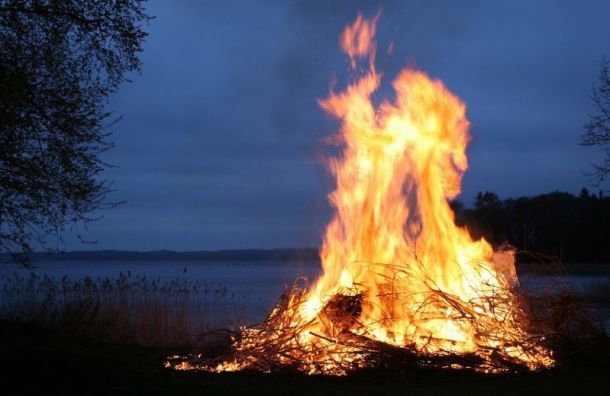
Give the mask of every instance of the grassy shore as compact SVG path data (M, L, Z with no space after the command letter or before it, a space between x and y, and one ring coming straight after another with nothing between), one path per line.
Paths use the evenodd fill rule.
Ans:
M424 395L511 395L519 393L537 395L610 395L610 362L587 360L570 369L555 369L547 372L516 375L486 375L461 371L422 371L412 372L366 370L343 377L314 377L297 374L265 374L249 372L213 374L198 372L177 372L163 368L166 356L189 352L208 352L227 345L227 339L203 335L210 329L235 326L246 302L222 288L176 282L161 282L123 274L113 279L87 279L80 281L33 276L5 278L0 289L0 355L3 365L0 375L0 395L85 395L92 394L107 395L130 394L153 395L241 395L320 395L401 394ZM602 285L594 292L597 301L606 299L607 289Z
M35 323L0 321L0 352L4 365L0 381L3 395L24 395L28 394L53 395L57 394L76 395L98 394L103 395L133 394L144 395L241 395L324 395L328 394L345 395L375 394L380 395L408 394L417 395L512 395L521 393L531 395L610 395L610 367L585 368L518 375L485 375L463 372L425 372L411 373L366 371L343 377L312 377L295 374L228 373L220 374L176 372L162 368L163 359L170 351L160 348L147 348L134 344L111 344L92 339L69 336Z
M0 275L0 319L23 322L30 321L80 337L89 337L112 343L124 344L133 342L146 347L179 349L203 347L210 343L209 337L204 335L218 328L235 328L243 323L247 301L244 296L234 294L221 285L210 285L179 278L171 280L150 279L143 276L134 276L130 272L119 274L115 277L72 279L66 276L58 278L32 273L28 275L18 274Z

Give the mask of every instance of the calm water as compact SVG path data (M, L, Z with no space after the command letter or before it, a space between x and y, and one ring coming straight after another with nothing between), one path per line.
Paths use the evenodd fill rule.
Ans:
M245 297L249 311L247 315L250 321L259 321L263 319L286 288L292 286L296 279L303 276L311 280L315 279L321 271L319 262L251 261L199 262L141 261L41 261L34 263L34 270L11 267L0 268L0 273L8 274L18 272L27 275L32 271L41 276L46 275L57 278L67 276L75 280L87 277L95 278L116 277L121 273L125 274L130 272L132 276L145 276L151 280L156 279L163 281L183 280L196 282L212 287L226 287L230 293Z
M73 279L81 279L87 276L94 278L115 277L122 273L130 272L132 276L145 276L150 279L158 279L162 281L182 280L195 281L211 287L224 286L232 293L245 297L248 303L250 321L262 320L273 306L286 287L290 287L298 277L305 277L313 281L321 273L320 262L256 261L193 262L147 261L41 261L34 264L36 274L60 278L66 275ZM553 278L545 276L520 276L521 284L526 288L537 289L548 287L556 282L568 283L577 293L603 284L610 285L610 275L572 275L561 278ZM26 276L30 270L5 266L0 268L0 273L22 272ZM610 306L601 306L606 323L610 324Z

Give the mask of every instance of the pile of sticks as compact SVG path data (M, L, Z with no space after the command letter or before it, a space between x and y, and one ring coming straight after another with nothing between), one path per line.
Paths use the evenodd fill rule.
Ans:
M168 359L166 366L176 369L215 371L253 370L264 372L300 371L310 374L343 375L356 370L369 368L432 369L465 369L486 372L521 372L549 366L535 360L545 353L551 333L541 331L549 328L541 322L532 321L532 313L522 307L528 304L527 297L514 298L515 293L494 293L476 300L464 302L459 298L439 290L431 289L420 310L422 317L426 315L425 308L427 304L441 304L452 309L454 321L468 321L476 330L478 339L487 340L476 348L476 352L454 353L437 349L432 353L414 343L403 346L378 341L364 334L358 334L359 324L362 320L362 306L366 298L366 292L339 294L331 297L319 314L309 322L304 323L296 317L299 305L305 303L307 294L305 289L294 287L283 294L266 320L254 326L241 329L233 335L233 345L229 355L214 357L200 355L178 356ZM482 305L492 309L498 317L488 320L477 313ZM315 320L324 323L325 331L315 332L310 331ZM521 328L525 324L532 329L531 335L516 333L515 329ZM532 363L526 364L518 357L527 355ZM519 328L508 320L522 322ZM431 335L427 341L431 343L435 340ZM511 356L506 353L507 349L513 350Z

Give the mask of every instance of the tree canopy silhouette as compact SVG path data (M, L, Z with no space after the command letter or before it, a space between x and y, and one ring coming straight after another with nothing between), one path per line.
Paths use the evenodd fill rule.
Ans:
M44 246L50 234L58 235L69 225L91 220L93 211L114 205L105 199L111 185L100 177L100 172L108 166L99 156L113 145L109 139L111 125L119 119L104 109L110 94L116 91L128 72L140 71L141 63L139 57L146 34L142 27L152 18L145 13L144 0L110 0L88 1L66 0L0 0L0 253L10 253L13 258L24 259L24 253L31 251L33 246Z
M602 59L601 69L598 80L598 85L594 87L593 92L592 99L594 103L594 112L591 116L590 120L585 126L585 131L583 134L581 144L588 146L599 146L605 151L605 156L602 162L594 163L591 175L596 181L599 186L610 173L610 64L607 58Z
M555 192L528 197L511 198L502 200L491 191L477 194L473 207L467 208L461 203L452 203L458 224L466 226L474 238L484 237L494 245L499 246L506 242L518 248L523 254L517 257L519 261L531 260L530 253L541 254L559 259L565 262L610 262L610 244L608 244L607 231L610 226L610 197L605 197L601 191L597 194L591 193L584 187L578 196L563 192Z

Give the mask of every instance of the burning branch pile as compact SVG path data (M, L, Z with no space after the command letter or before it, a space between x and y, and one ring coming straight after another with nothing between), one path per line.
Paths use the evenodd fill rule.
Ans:
M430 332L423 334L413 333L407 342L399 343L387 339L382 340L370 329L390 327L395 319L389 311L384 313L385 320L373 327L373 319L362 315L370 299L359 284L331 296L316 316L303 322L303 314L308 304L308 288L297 284L284 293L266 320L258 325L243 329L234 335L231 355L212 359L199 355L186 358L176 356L168 361L167 366L182 370L231 371L250 369L264 372L299 371L311 374L343 375L355 370L369 367L438 368L470 369L485 372L515 372L538 369L552 365L553 361L547 348L545 336L524 333L520 328L527 327L533 332L536 328L529 311L523 308L528 305L523 296L519 297L515 290L496 290L488 295L465 302L459 297L431 288L414 311L413 322L426 323L432 320L452 321L456 326L472 328L475 335L475 345L469 345L466 341L453 338L446 338ZM384 298L407 305L411 296L389 293ZM439 310L449 313L441 318L436 314Z
M552 354L545 346L544 329L538 328L522 298L515 291L518 285L513 252L509 250L495 252L485 240L473 241L467 230L457 227L448 202L460 193L462 175L467 168L466 148L469 138L465 105L440 82L419 71L404 68L393 83L396 98L374 105L370 97L380 88L381 76L374 68L376 17L370 20L359 17L346 28L339 42L357 79L342 92L333 92L319 104L330 115L341 120L341 129L329 141L343 149L341 155L329 160L329 169L336 179L336 190L328 197L337 213L327 228L320 254L324 273L312 286L298 284L284 294L264 322L251 328L245 328L235 337L232 355L216 360L199 357L169 359L167 366L179 369L200 369L214 371L253 369L267 372L290 369L308 373L340 375L359 368L395 364L429 367L468 368L488 372L535 370L554 365ZM358 66L364 58L365 67Z

